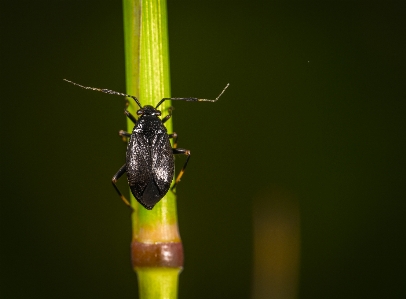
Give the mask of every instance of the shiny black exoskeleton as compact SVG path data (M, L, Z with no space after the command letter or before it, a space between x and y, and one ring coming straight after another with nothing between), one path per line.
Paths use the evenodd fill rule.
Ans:
M214 102L218 100L228 86L228 83L217 98L213 100L193 98L163 98L155 108L146 104L143 108L135 96L128 95L110 90L83 86L68 80L64 79L65 81L86 89L132 98L140 108L137 112L138 120L127 110L124 111L126 115L135 125L131 134L120 130L119 135L123 137L131 137L127 147L126 162L112 178L113 185L119 195L126 205L131 208L131 204L122 194L119 190L116 184L117 180L126 172L131 192L139 203L147 209L150 210L163 198L168 191L174 175L174 154L182 154L187 156L184 166L178 175L171 189L173 190L179 182L184 172L190 158L190 151L186 149L177 148L177 133L168 134L164 124L172 115L172 108L169 109L169 114L160 120L161 113L157 108L166 100L203 101ZM169 138L174 138L174 144L172 149Z
M162 113L151 106L145 106L137 111L139 117L133 130L127 148L125 169L126 169L128 181L131 191L135 198L147 209L152 209L169 190L174 174L174 159L173 154L180 150L188 155L187 161L190 156L190 152L182 149L172 149L166 129L162 122L158 117Z

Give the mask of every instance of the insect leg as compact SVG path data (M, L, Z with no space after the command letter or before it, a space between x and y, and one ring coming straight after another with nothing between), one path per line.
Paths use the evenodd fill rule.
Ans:
M187 155L187 158L183 167L177 177L174 184L171 189L172 190L174 190L181 179L181 178L183 175L191 155L190 150L179 148L173 148L173 153L174 155L178 154L182 154Z
M127 110L125 110L124 113L135 125L137 122L136 118Z
M168 109L168 113L170 113L162 119L162 123L164 123L172 117L172 112L174 109L173 107L169 107Z
M131 137L131 133L129 133L123 130L120 130L119 132L119 136L124 137Z
M131 137L131 133L129 133L123 130L120 130L119 133L118 133L121 138L122 138L123 142L127 142L127 137Z
M122 194L119 190L116 184L117 180L126 172L126 164L124 164L113 177L112 180L113 187L114 187L120 197L127 206L132 210L132 208L129 202Z
M178 136L176 132L171 133L173 134L168 134L169 139L170 138L173 138L174 142L173 140L173 149L176 149L177 147L177 142Z

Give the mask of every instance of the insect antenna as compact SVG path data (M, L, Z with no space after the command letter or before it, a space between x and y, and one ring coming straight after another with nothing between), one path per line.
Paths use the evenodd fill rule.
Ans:
M70 81L66 79L63 79L63 80L72 84L80 87L86 89L90 90L99 91L108 94L117 95L125 97L129 97L133 99L135 99L134 100L141 109L142 107L139 101L135 96L129 95L122 93L106 89L102 89L98 88L90 87L83 86L74 82Z
M190 101L201 102L199 101L211 102L215 102L218 100L228 87L229 85L229 83L228 83L218 96L213 100L209 99L202 99L190 97L188 98L164 98L159 102L155 108L157 108L166 100L177 100Z

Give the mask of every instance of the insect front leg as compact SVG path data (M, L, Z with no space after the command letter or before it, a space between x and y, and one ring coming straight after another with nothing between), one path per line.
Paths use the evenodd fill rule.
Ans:
M122 194L119 190L116 184L117 180L126 172L126 164L124 164L113 177L112 180L112 182L113 186L124 203L132 210L133 210L129 202Z
M135 117L127 110L124 110L124 114L135 124L137 123L137 121Z
M173 154L175 155L180 154L187 155L187 157L184 165L177 177L174 184L171 189L172 190L174 190L181 179L181 178L183 175L186 168L191 155L190 150L179 148L173 148Z
M168 113L170 113L162 119L162 123L164 123L172 117L172 112L174 109L173 107L169 107L168 109Z
M127 137L131 137L131 133L125 132L127 131L120 130L119 132L119 136L122 138L123 142L127 142ZM135 117L127 110L124 110L124 114L136 125L137 121Z

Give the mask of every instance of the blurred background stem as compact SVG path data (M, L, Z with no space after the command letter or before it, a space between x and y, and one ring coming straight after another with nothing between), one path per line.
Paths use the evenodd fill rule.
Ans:
M140 298L177 298L178 277L183 265L183 249L178 230L176 208L176 196L170 191L151 211L144 208L131 196L131 203L134 209L132 216L133 227L132 248L132 263L138 277ZM167 12L165 0L123 0L126 74L127 93L138 97L142 105L156 105L160 99L170 96L169 60L167 26ZM167 115L171 103L166 101L160 106L163 116ZM134 102L130 102L128 109L134 116L138 107ZM165 123L168 133L172 133L172 121L170 120ZM131 121L127 119L127 130L131 132L134 125Z

